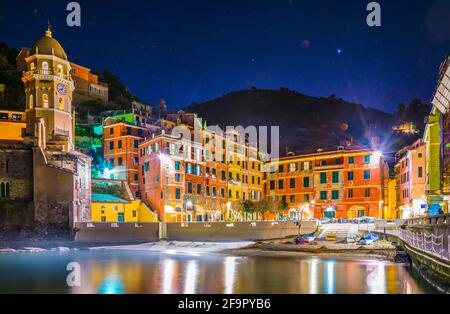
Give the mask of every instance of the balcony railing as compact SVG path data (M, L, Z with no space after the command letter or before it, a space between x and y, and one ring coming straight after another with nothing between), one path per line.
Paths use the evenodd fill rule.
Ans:
M56 76L67 80L71 80L71 76L56 71L50 70L35 69L33 70L25 71L24 74L25 76L36 75L40 75L47 76L45 75L52 76Z

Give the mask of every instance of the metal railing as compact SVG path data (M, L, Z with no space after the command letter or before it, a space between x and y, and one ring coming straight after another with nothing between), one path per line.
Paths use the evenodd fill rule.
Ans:
M416 249L420 250L424 252L428 253L445 260L450 261L450 235L446 245L444 245L444 235L437 236L433 234L417 233L407 230L402 229L401 231L396 230L400 238L409 245Z
M424 232L414 232L409 230L403 229L398 228L390 230L383 228L377 228L373 225L366 226L360 226L359 230L364 231L374 231L391 235L395 236L399 238L404 242L415 249L432 255L447 261L450 261L450 236L448 236L447 244L445 244L444 235L437 236L432 233L428 234Z

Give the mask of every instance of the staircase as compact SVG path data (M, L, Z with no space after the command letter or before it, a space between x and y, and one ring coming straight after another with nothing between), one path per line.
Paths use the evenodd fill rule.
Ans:
M336 234L338 239L343 239L350 236L358 234L358 225L354 224L327 224L322 226L322 229L317 237L317 238L322 239L326 238L328 234Z

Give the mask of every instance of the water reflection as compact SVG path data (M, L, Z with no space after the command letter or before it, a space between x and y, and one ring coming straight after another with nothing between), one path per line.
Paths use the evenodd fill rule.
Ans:
M334 294L335 292L334 285L335 275L334 273L335 261L329 261L325 263L325 280L326 278L325 285L325 293L328 294Z
M184 292L186 294L195 294L196 292L197 283L198 275L198 262L194 260L192 260L188 262L186 269L185 281Z
M226 294L233 294L233 290L235 282L236 262L237 258L235 257L227 256L229 257L225 257L224 266L224 274L225 288L223 292Z
M214 254L202 254L198 256L176 252L165 253L103 250L105 251L82 251L65 253L21 254L0 254L0 293L10 292L71 293L103 293L107 294L122 293L161 293L165 294L176 293L196 294L209 293L251 293L255 294L274 293L334 294L351 293L390 294L436 292L414 275L404 266L383 261L367 260L327 259L315 257L289 258L279 257L237 257ZM66 265L70 262L78 262L81 266L81 287L68 288L66 284Z

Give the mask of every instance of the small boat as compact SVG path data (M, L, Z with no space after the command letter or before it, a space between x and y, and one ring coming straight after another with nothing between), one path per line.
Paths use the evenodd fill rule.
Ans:
M359 243L360 244L365 245L369 245L379 240L379 238L376 234L370 233L369 233L362 237L362 238Z
M347 243L354 243L358 242L361 238L358 236L350 236L346 238L345 241Z

